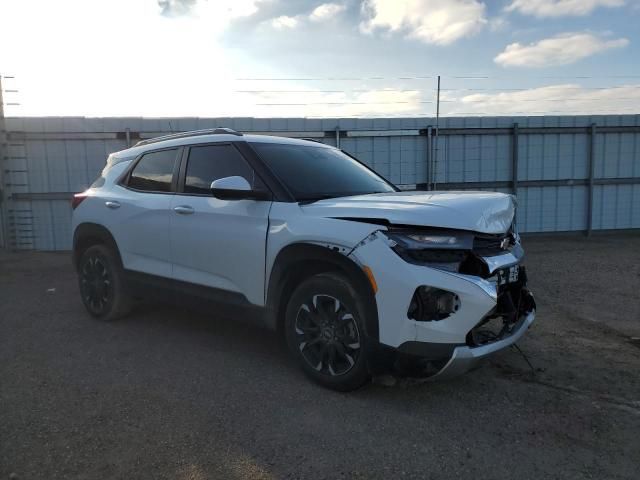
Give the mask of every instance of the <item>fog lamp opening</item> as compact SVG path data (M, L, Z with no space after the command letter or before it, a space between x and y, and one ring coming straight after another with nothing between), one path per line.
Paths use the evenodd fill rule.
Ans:
M454 293L437 288L428 286L422 286L417 288L413 296L407 313L408 317L417 321L439 321L447 318L452 314L458 311L460 307L460 298Z

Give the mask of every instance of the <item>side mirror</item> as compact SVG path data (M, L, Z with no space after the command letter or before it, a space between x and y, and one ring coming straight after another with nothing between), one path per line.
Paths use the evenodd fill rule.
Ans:
M210 188L214 197L226 200L240 200L244 199L261 200L267 200L271 199L271 195L269 192L261 190L252 190L250 185L244 177L238 176L231 176L218 179L212 182Z

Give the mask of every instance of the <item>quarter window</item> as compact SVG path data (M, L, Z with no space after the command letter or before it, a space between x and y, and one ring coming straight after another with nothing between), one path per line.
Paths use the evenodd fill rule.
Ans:
M144 155L136 165L131 173L128 183L129 187L139 190L159 192L170 192L177 153L177 149L172 149L148 153Z
M257 181L253 170L240 153L231 145L208 145L194 147L190 149L185 178L184 192L194 194L211 194L210 188L212 181L222 178L232 176L240 176L246 179L252 188L255 189Z

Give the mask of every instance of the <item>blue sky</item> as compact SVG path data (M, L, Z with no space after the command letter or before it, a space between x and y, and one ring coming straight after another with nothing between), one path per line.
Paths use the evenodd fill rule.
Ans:
M441 112L445 115L577 114L640 113L640 1L636 0L252 0L113 0L109 2L86 0L0 0L3 27L0 31L0 73L13 78L3 79L4 88L19 91L5 93L5 102L21 104L6 107L7 115L247 116L413 116L434 114L436 75L441 75Z

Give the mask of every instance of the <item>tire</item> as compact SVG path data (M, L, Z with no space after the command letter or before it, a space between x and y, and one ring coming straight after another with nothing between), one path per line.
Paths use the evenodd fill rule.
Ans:
M105 321L113 321L126 315L131 309L132 299L126 288L124 277L124 272L119 260L114 252L104 245L95 245L88 248L82 255L78 267L78 277L80 292L83 303L89 314L98 319Z
M308 278L297 287L289 299L285 314L285 336L288 348L299 364L306 375L319 384L338 391L352 391L364 385L370 378L366 355L366 341L363 312L365 311L355 290L346 278L336 273L322 273Z

